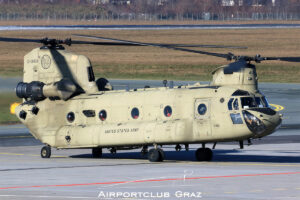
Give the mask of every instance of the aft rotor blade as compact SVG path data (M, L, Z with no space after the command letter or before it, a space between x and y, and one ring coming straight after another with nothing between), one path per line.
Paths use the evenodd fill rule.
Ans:
M233 46L215 45L211 45L193 44L181 44L163 43L146 43L131 41L127 40L123 40L111 38L102 37L98 36L91 36L87 35L73 34L75 36L86 38L97 39L108 40L125 43L129 44L133 44L143 46L152 46L156 45L163 46L182 47L194 47L211 48L226 48L243 49L247 49L247 47L239 46Z
M181 44L163 43L151 43L154 45L158 45L176 47L193 47L210 48L223 48L240 49L247 49L247 47L237 46L231 46L213 45L209 45L185 44ZM101 45L108 45L115 46L113 45L128 46L147 46L149 45L131 43L123 42L96 42L82 41L72 40L72 44L84 44ZM150 43L145 43L148 44Z
M30 39L16 38L6 38L0 37L0 41L9 42L26 42L41 43L41 40L35 39Z
M165 45L152 43L146 43L131 41L127 40L123 40L111 38L109 38L97 36L81 35L75 34L74 36L82 37L86 38L95 39L109 40L113 41L126 43L130 44L134 44L142 46L150 46L164 48L171 49L175 50L188 52L201 54L213 56L224 58L228 59L229 55L227 54L215 53L203 51L198 50L194 50L182 48Z
M75 44L90 44L94 45L113 46L141 46L140 44L136 44L121 42L98 42L82 41L72 40L68 39L70 40L57 40L56 39L57 43L70 45ZM9 42L19 42L38 43L45 43L47 39L46 38L42 39L34 39L14 38L6 38L0 37L0 41ZM244 47L227 46L209 45L202 45L182 44L161 44L164 45L169 46L188 47L196 47L215 48L246 48Z
M190 44L167 44L161 43L158 45L163 45L177 47L194 47L209 48L221 48L236 49L246 49L249 47L237 46L231 46L215 45L202 45L198 44L200 45L194 44L196 45Z

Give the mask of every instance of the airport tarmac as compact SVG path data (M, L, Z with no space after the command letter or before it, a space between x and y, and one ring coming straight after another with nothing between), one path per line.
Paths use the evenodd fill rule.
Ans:
M1 162L0 173L0 199L114 199L118 193L121 199L221 199L227 200L282 199L300 199L300 143L287 143L285 144L268 144L254 145L247 147L243 150L238 149L238 145L219 145L214 152L215 156L212 162L196 162L194 158L194 152L197 146L193 145L190 151L175 152L173 148L165 147L166 159L163 163L151 163L138 152L121 152L113 155L105 151L102 159L95 159L91 158L90 150L54 150L51 159L41 159L39 153L41 145L0 147L0 158ZM182 198L184 193L186 198Z
M195 151L201 145L191 145L190 151L175 152L174 147L164 145L165 155L165 161L161 163L151 163L137 151L121 151L116 154L111 154L105 149L102 159L92 159L90 149L76 150L53 150L51 159L42 159L40 155L41 143L29 135L27 129L20 125L0 127L0 199L118 199L156 199L178 199L241 200L291 199L300 200L300 124L298 114L300 110L299 100L300 94L300 84L261 84L260 89L269 99L269 103L285 108L280 111L284 116L283 127L277 132L261 140L254 140L252 145L240 150L237 143L225 143L217 144L212 162L196 162L194 156ZM162 85L161 81L146 82L137 82L129 87L141 87L145 85ZM112 81L114 85L124 86L125 81Z

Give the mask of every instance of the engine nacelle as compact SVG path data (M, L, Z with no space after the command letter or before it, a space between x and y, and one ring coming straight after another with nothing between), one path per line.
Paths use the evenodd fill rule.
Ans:
M17 84L16 91L16 95L20 98L30 99L36 101L40 101L46 99L44 98L61 99L66 100L72 96L77 90L77 88L75 84L71 81L69 80L63 79L59 81L54 83L48 84L42 83L44 82L35 81L28 83L21 82Z
M211 83L209 84L212 86L227 86L234 87L238 89L249 91L253 93L255 93L258 91L257 84L258 79L257 76L256 70L254 66L250 64L247 64L246 66L237 71L235 71L231 73L226 73L225 74L224 69L229 66L223 66L216 69L213 73L213 79Z

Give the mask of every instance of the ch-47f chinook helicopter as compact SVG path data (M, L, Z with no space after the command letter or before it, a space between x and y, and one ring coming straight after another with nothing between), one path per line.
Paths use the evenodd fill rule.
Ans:
M59 149L86 148L92 148L92 157L102 157L102 148L108 148L112 153L121 150L141 148L141 153L147 153L149 161L156 162L164 160L163 145L175 145L178 151L183 144L188 151L190 144L199 144L203 145L195 153L196 159L200 161L210 161L213 155L212 150L204 146L208 143L239 141L242 148L244 140L264 137L274 132L281 125L282 119L280 114L270 108L265 97L258 89L256 69L252 62L258 63L267 60L277 60L295 62L300 62L300 57L286 57L236 56L230 53L224 54L188 49L185 47L193 47L197 45L160 44L144 43L93 36L77 35L76 36L94 39L109 40L113 42L97 42L48 39L37 40L33 39L0 38L0 41L13 42L29 42L42 43L43 47L34 49L24 57L24 72L23 81L16 86L16 93L18 97L23 98L23 103L18 106L15 112L20 121L27 126L33 136L46 145L41 150L41 157L48 159L51 155L51 147ZM171 85L167 87L134 89L130 90L113 90L109 83L104 79L95 80L92 65L87 57L66 51L62 45L70 45L72 44L115 45L151 46L208 55L233 60L230 64L217 68L213 73L213 79L209 85L203 85L199 84L175 87ZM148 152L148 146L152 148Z

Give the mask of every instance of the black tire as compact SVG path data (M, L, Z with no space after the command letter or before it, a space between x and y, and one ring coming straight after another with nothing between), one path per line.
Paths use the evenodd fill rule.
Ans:
M199 148L195 153L196 159L199 161L210 161L212 160L213 154L212 150L208 148Z
M157 162L161 161L161 156L160 152L156 149L150 149L148 153L148 158L150 162Z
M102 156L102 148L93 148L92 151L92 157L95 158L101 158Z
M159 148L157 149L160 155L160 159L159 160L160 162L164 161L165 155L163 150Z
M41 157L44 158L50 158L51 156L51 147L49 146L44 146L41 150Z
M205 148L205 161L211 161L213 157L213 153L211 149L209 148Z

